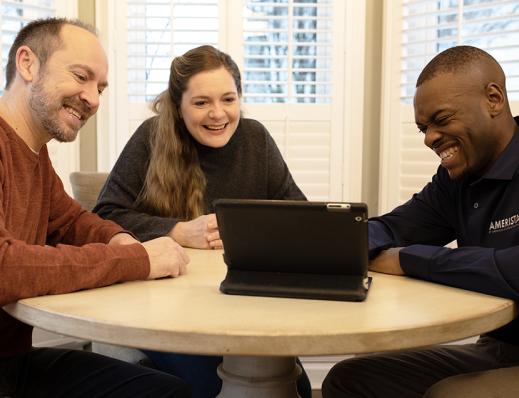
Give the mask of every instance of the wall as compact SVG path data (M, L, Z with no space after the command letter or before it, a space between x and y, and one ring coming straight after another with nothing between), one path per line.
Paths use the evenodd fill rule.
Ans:
M80 137L80 171L97 171L97 140L96 131L97 115L92 116L81 130ZM78 19L95 26L95 0L78 0ZM103 101L101 97L101 105Z
M365 51L364 108L364 126L363 131L364 137L362 178L362 200L368 204L369 214L373 216L378 214L378 195L380 139L381 90L382 58L382 33L383 13L382 0L366 0L366 28L365 35L366 47Z

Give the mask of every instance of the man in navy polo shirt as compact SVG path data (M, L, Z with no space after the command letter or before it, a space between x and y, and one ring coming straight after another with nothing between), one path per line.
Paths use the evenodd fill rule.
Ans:
M429 62L418 78L414 103L416 124L424 136L424 143L439 156L441 164L431 182L407 202L390 213L369 221L371 270L398 275L405 275L519 301L519 118L513 119L507 97L503 70L489 54L475 47L457 46L442 52ZM323 397L397 397L402 398L425 397L519 397L519 320L514 321L481 337L476 344L440 346L423 349L359 357L339 363L330 372L323 384ZM459 248L452 249L443 246L454 240Z

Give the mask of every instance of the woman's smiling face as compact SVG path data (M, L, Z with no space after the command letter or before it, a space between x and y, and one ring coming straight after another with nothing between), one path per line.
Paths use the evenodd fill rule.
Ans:
M221 67L217 69L201 72L192 76L188 82L186 91L183 93L180 108L181 116L189 132L197 142L208 147L219 148L227 144L236 130L240 117L240 100L234 79L227 69Z

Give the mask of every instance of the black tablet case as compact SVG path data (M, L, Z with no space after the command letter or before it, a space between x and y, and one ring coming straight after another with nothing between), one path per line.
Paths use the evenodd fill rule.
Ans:
M224 260L228 267L226 276L219 287L222 292L232 294L356 301L365 300L370 281L367 276L368 254L367 206L362 203L286 201L231 199L220 199L214 202L220 234L224 247Z

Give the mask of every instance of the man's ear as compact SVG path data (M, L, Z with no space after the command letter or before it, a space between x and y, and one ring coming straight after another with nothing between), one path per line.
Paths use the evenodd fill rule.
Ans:
M486 94L489 107L489 112L492 117L498 116L502 111L504 107L506 100L504 90L499 84L491 82L486 87Z
M32 82L38 72L39 68L39 61L35 53L26 45L21 45L18 49L16 53L16 68L18 73L24 81L28 82Z

